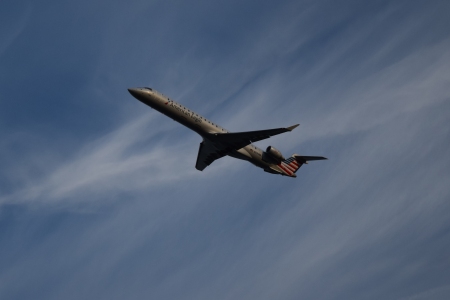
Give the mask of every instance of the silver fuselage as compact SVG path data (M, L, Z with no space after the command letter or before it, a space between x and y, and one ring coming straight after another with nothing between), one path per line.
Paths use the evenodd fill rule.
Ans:
M197 113L174 101L168 97L152 89L146 88L135 88L129 90L132 95L140 101L194 131L200 135L203 139L207 140L217 134L229 133L229 131L222 127L216 124ZM267 171L284 175L282 171L277 172L279 168L276 164L271 164L262 160L263 150L251 144L242 148L235 150L228 154L230 156L239 159L248 161L257 166Z

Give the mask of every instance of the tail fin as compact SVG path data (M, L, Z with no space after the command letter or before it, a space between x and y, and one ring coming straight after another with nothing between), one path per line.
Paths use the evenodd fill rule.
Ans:
M308 163L308 161L319 160L324 160L328 158L316 156L301 156L297 154L295 154L283 161L278 165L283 171L286 175L292 177L296 177L295 173L296 173L301 166Z
M303 163L302 162L298 162L294 153L294 155L288 158L283 161L278 165L285 175L292 177L296 177L295 173L296 173Z

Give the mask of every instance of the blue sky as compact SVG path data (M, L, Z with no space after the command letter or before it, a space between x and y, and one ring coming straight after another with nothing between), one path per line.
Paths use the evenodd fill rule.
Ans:
M3 1L0 6L0 299L399 299L403 300L444 299L450 298L450 161L448 153L450 136L450 3L444 1L198 1ZM295 131L257 143L261 148L272 144L286 154L324 155L330 160L302 166L296 179L267 174L245 162L225 157L200 173L194 167L201 137L135 100L127 91L127 87L150 86L233 132L300 125Z

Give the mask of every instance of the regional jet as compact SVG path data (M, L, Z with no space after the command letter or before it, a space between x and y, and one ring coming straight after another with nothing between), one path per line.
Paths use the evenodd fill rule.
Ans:
M171 118L199 134L204 139L200 144L195 169L202 171L214 161L226 155L239 159L248 161L258 167L269 173L292 177L296 177L296 173L299 168L310 161L328 159L320 156L305 156L294 154L290 157L286 159L279 150L271 146L267 147L266 152L252 144L252 143L283 133L291 131L298 126L298 124L289 127L245 132L230 132L200 115L167 97L153 89L146 87L141 88L132 88L128 89L131 95L143 103Z

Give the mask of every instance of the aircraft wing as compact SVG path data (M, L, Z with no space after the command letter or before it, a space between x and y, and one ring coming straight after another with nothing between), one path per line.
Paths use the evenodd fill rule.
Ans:
M266 139L272 136L291 131L300 124L298 124L285 128L281 128L262 130L245 132L225 133L219 134L215 134L211 137L211 141L216 143L227 144L227 146L230 146L235 150L242 148L248 145L253 142L255 142Z
M198 170L202 171L214 161L224 156L228 153L232 151L232 148L229 152L226 148L222 149L218 144L217 146L213 143L207 140L205 140L201 143L200 143L198 155L195 168Z
M202 171L214 161L226 155L235 150L240 149L254 142L269 138L269 137L290 131L299 126L298 124L285 128L281 128L246 132L224 133L210 134L200 145L196 165L196 169Z

